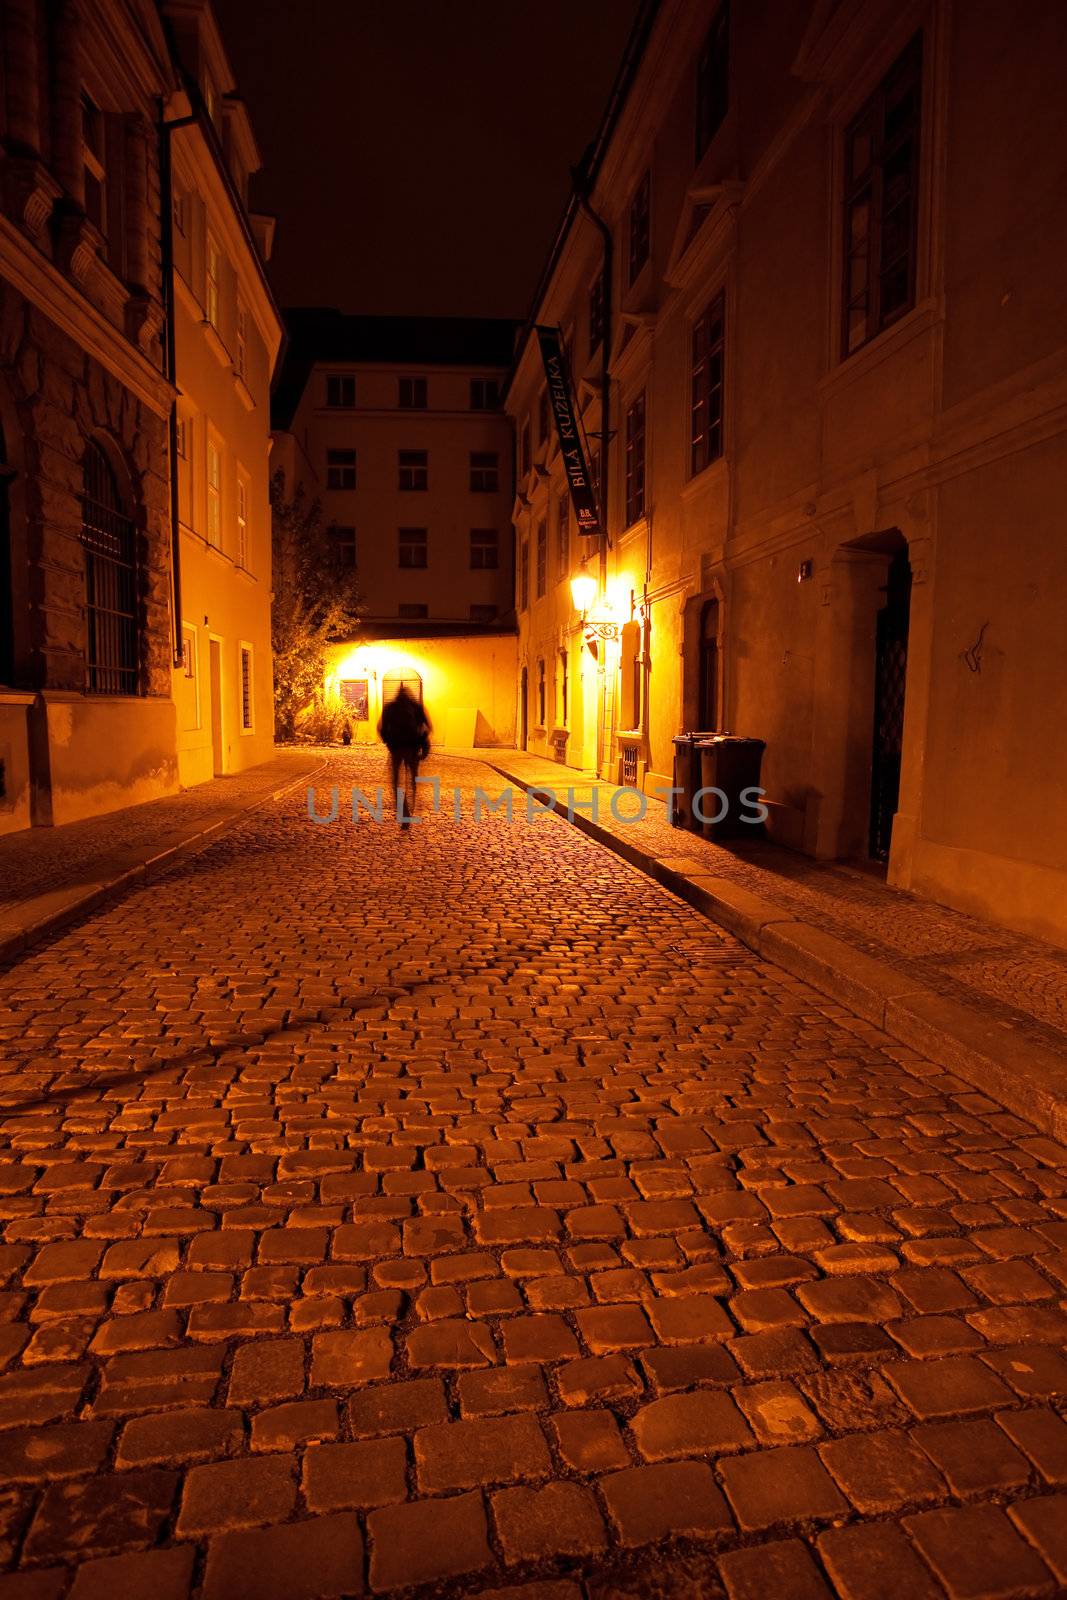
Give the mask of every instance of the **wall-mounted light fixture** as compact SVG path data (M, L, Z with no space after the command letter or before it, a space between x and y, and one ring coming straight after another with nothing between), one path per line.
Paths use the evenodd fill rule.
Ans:
M586 642L591 645L594 640L618 640L620 633L619 623L611 614L611 606L606 602L598 607L599 583L587 570L584 556L579 570L571 580L571 592L575 609L581 613Z

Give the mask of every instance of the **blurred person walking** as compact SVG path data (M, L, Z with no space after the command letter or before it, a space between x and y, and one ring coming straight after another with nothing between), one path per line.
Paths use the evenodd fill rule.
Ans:
M384 707L377 731L389 753L393 788L396 797L397 819L402 829L414 818L417 792L416 787L419 763L429 756L432 726L422 703L402 683L394 698ZM403 769L403 788L400 780Z

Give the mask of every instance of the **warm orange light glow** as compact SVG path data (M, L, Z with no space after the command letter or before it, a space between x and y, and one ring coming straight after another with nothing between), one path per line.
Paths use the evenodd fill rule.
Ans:
M598 587L597 580L583 569L571 579L571 590L574 606L577 611L584 613L590 610L596 598Z

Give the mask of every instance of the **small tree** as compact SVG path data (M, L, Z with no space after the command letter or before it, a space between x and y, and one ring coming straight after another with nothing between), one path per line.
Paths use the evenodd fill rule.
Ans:
M273 575L272 644L274 657L275 735L279 740L293 740L301 713L313 708L308 733L319 739L340 733L343 717L325 704L323 685L328 646L351 636L358 619L360 603L354 570L341 563L322 519L321 505L299 486L290 500L284 497L282 474L277 473L271 483Z

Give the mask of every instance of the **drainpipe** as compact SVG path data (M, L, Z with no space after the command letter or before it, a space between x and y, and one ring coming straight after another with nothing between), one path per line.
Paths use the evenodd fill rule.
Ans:
M177 446L178 427L176 388L174 267L173 226L173 191L171 137L174 130L193 124L198 119L191 115L167 122L164 101L160 98L158 123L161 225L161 269L164 312L164 369L166 378L175 391L168 416L168 452L169 456L172 578L172 605L174 629L173 663L176 668L183 664L181 584L180 513Z
M602 308L603 332L601 348L600 479L600 497L599 580L601 593L606 595L609 538L608 527L611 427L610 359L612 332L613 235L607 223L593 208L588 197L588 180L583 176L576 184L576 197L580 208L601 233L603 252L603 289ZM605 666L607 642L599 670L605 684L598 716L597 759L597 775L601 777L605 756L605 707L603 701L607 691Z

